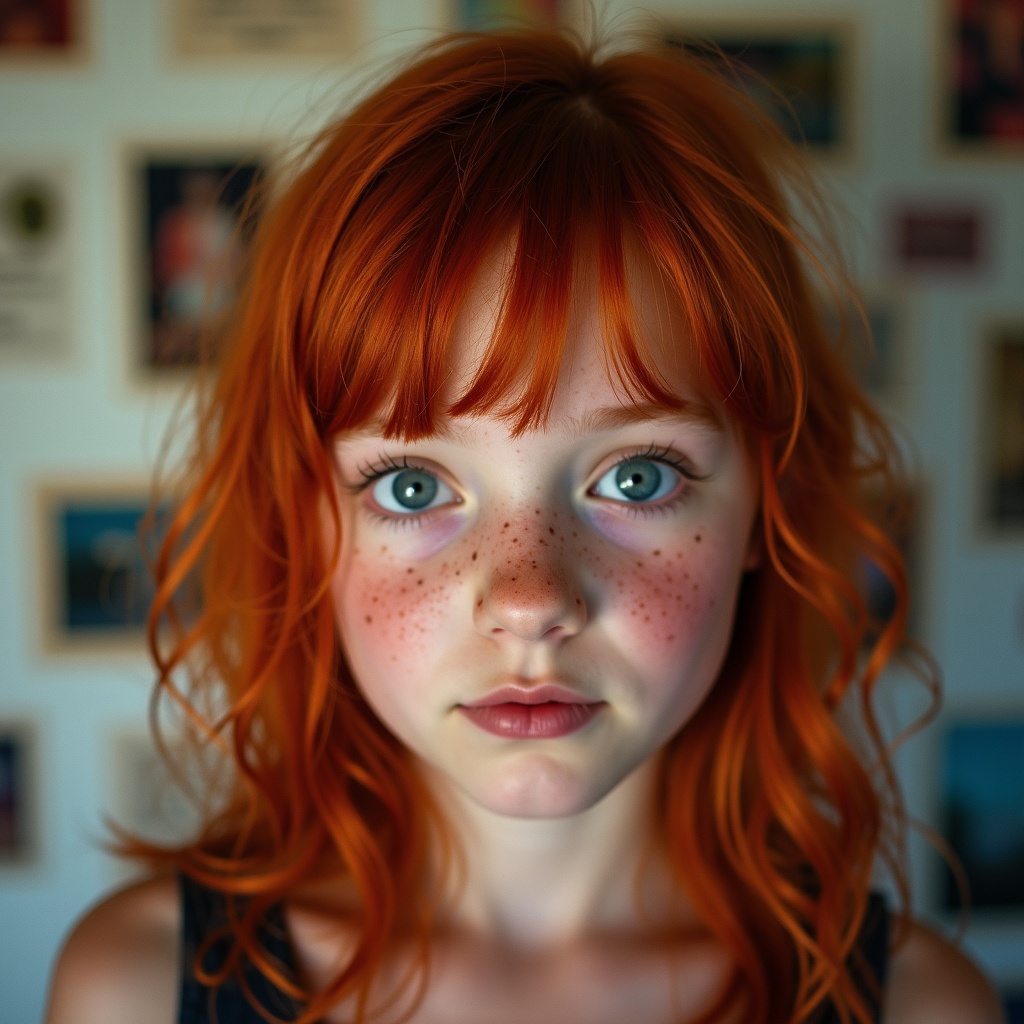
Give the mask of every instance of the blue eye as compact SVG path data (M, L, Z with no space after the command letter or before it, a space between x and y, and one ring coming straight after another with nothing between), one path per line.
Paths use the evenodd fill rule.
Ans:
M595 485L594 492L598 496L631 503L650 502L664 497L674 491L680 475L665 464L647 459L633 458L619 463L606 472Z
M430 472L416 468L408 468L381 476L374 484L371 492L374 500L382 509L395 514L412 514L428 510L436 504L445 504L454 500L455 496L451 489Z

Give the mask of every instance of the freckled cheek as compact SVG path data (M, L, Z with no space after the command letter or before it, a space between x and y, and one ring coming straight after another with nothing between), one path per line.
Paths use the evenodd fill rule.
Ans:
M416 675L411 670L436 661L448 631L445 627L453 612L459 578L450 567L429 570L402 561L384 566L377 561L364 564L353 558L336 574L332 589L341 637L350 663L361 684L363 675L396 672L408 680Z
M719 650L730 632L735 588L740 574L733 559L716 554L707 540L686 545L652 549L627 561L618 559L607 575L607 599L610 615L623 641L644 652L645 661L652 667L677 668Z

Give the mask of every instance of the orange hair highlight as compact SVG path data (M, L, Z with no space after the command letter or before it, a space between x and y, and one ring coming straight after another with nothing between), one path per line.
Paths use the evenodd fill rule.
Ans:
M870 697L883 666L905 641L906 581L900 554L860 508L864 481L895 478L895 447L824 330L808 269L830 281L786 204L787 188L814 206L815 194L790 143L744 98L691 57L652 45L604 55L562 33L528 33L447 37L317 137L293 181L260 220L251 271L215 383L202 403L187 491L155 565L158 587L149 636L160 675L154 700L170 696L206 741L221 746L238 773L232 797L193 844L173 850L134 848L230 895L233 951L218 978L238 973L247 958L304 1003L303 1022L316 1020L341 998L355 999L359 1021L369 1012L372 984L398 935L417 938L425 967L432 909L424 884L432 842L444 842L444 823L399 743L379 723L358 692L338 642L328 587L340 540L330 448L337 436L378 416L391 436L429 435L438 416L499 412L517 433L543 425L559 371L578 250L595 247L611 373L634 399L676 409L681 402L646 351L635 325L628 284L629 246L637 244L681 302L704 384L740 426L761 477L764 562L744 583L730 652L712 695L664 750L657 809L660 840L678 879L705 922L736 958L737 976L706 1020L743 1006L751 1022L806 1021L830 998L844 1022L871 1020L848 961L864 914L875 855L888 859L905 899L900 798ZM352 958L325 992L304 994L260 949L255 928L269 906L312 876L349 878L359 896L359 936ZM511 237L512 251L499 325L474 379L450 408L438 408L452 323L484 258ZM880 631L872 626L854 580L857 556L873 558L894 584L898 610ZM203 570L203 609L163 642L156 626L172 612L175 591L198 564ZM865 768L836 723L837 708L850 693L856 698L877 763ZM318 529L321 512L334 527L333 546Z

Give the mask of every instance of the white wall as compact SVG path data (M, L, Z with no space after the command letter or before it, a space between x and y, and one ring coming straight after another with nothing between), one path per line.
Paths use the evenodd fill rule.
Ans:
M209 137L277 139L316 122L310 107L326 94L342 97L356 67L187 68L171 63L165 42L165 6L157 0L91 0L92 54L83 67L45 71L0 69L0 162L54 156L67 160L73 174L74 286L73 355L58 363L0 364L0 718L23 715L36 719L41 752L41 853L29 868L0 868L0 1024L25 1024L39 1018L50 961L69 922L118 877L96 845L112 790L110 736L143 721L151 673L143 657L89 658L45 655L40 651L37 600L41 572L33 539L32 484L41 477L143 474L151 467L173 404L173 392L143 388L128 379L126 199L122 174L125 147L136 141ZM975 536L973 499L981 323L993 315L1024 315L1024 161L990 164L939 156L931 134L939 0L789 0L771 4L772 11L849 15L856 24L861 55L859 90L860 140L852 165L834 172L837 186L861 227L855 259L867 279L887 278L877 233L885 198L928 191L985 198L998 213L994 270L980 278L923 280L906 285L914 347L906 416L930 490L923 577L927 587L924 632L946 674L948 710L1024 707L1022 615L1024 548L982 542ZM378 40L359 61L413 44L437 18L429 0L387 1L369 12L368 37ZM970 945L995 975L1024 984L1023 931L991 926L971 931ZM933 813L935 739L917 740L901 760L913 806L927 818ZM764 10L767 5L718 0L711 9ZM917 855L914 869L927 882L927 862Z

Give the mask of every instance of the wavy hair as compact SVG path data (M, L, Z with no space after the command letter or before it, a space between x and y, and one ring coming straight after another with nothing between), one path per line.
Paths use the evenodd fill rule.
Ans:
M820 201L793 145L704 59L651 42L605 51L559 32L446 36L318 135L259 222L250 271L215 378L201 399L187 482L156 560L157 591L149 638L158 669L155 710L167 697L234 767L229 799L209 813L197 841L176 849L134 848L228 895L230 954L212 984L253 964L300 1000L307 1023L344 998L366 1019L373 983L398 935L417 939L425 968L433 908L424 882L432 849L446 837L444 822L402 747L369 710L352 678L336 630L328 585L341 540L330 449L338 436L379 416L389 437L429 436L439 415L500 414L514 434L543 426L560 368L577 251L595 248L609 369L630 398L671 410L681 403L643 345L627 287L628 246L638 242L682 305L703 382L738 425L760 476L764 561L743 583L731 646L715 689L662 754L656 829L676 878L709 928L733 955L737 970L705 1020L723 1019L741 1007L751 1022L808 1021L831 999L842 1020L868 1024L868 972L855 953L876 858L888 860L904 900L902 804L871 698L882 668L904 643L907 597L901 556L864 508L866 483L893 484L897 456L886 428L859 390L821 315L821 286L841 300L845 287L792 209L817 210ZM344 876L358 895L357 935L351 956L325 991L305 993L262 948L257 929L267 910L302 881ZM499 324L474 378L448 408L438 408L452 323L484 258L509 237L514 241ZM872 623L856 580L857 564L867 557L891 580L896 609L886 623ZM175 615L175 595L194 572L202 572L202 609L190 620ZM839 726L845 708L854 708L868 758Z

